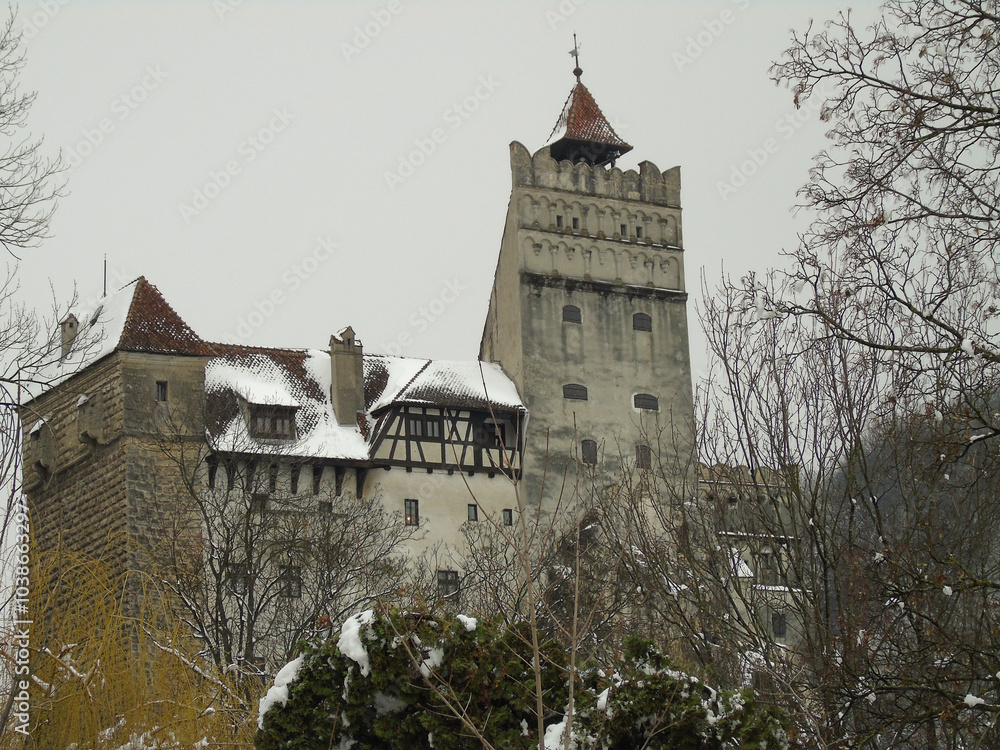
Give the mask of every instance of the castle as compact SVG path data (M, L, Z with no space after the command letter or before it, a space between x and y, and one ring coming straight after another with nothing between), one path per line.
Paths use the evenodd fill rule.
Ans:
M351 326L331 337L327 349L296 350L209 343L199 337L145 278L139 278L86 312L77 311L61 323L61 359L23 407L25 487L40 547L110 555L121 570L141 570L166 549L209 561L206 568L238 595L263 574L264 563L206 538L208 519L186 508L207 498L241 496L241 513L271 519L269 535L295 512L316 519L333 512L338 498L381 504L391 520L411 533L402 544L413 553L459 547L462 529L481 520L512 527L525 507L553 507L574 483L656 470L681 487L694 477L694 427L678 166L662 172L649 160L626 172L613 165L631 147L619 138L582 82L577 78L547 145L532 154L517 141L510 145L512 190L478 361L456 363L367 353ZM295 559L289 546L286 559L271 560L276 598L298 599L309 585L308 560ZM454 594L467 572L454 565L435 569L441 594Z

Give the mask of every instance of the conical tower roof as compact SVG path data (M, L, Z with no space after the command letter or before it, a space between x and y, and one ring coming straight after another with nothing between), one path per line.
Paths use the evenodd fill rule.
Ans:
M585 162L591 165L601 165L612 162L633 148L618 136L585 85L580 82L579 79L571 91L548 142L552 158L558 161Z

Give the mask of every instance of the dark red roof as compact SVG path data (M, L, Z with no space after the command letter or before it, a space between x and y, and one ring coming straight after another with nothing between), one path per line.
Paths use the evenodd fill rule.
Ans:
M632 147L618 136L604 115L586 86L578 82L572 90L557 123L550 136L550 140L561 132L561 140L565 139L595 143L616 147L621 154L629 151Z
M142 352L199 355L207 356L213 353L212 347L201 339L168 304L157 288L142 277L138 278L128 314L117 348L121 350Z

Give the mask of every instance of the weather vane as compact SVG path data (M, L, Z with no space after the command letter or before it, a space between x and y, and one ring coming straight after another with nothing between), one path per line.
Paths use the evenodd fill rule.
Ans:
M579 64L579 45L577 42L576 32L574 32L574 47L569 54L575 58L575 68L573 72L578 82L580 82L580 78L583 72Z

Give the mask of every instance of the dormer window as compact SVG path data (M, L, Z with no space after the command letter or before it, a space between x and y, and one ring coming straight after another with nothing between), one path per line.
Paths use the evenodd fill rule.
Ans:
M251 437L270 439L294 439L296 435L295 418L296 407L250 404L249 409L249 430Z

